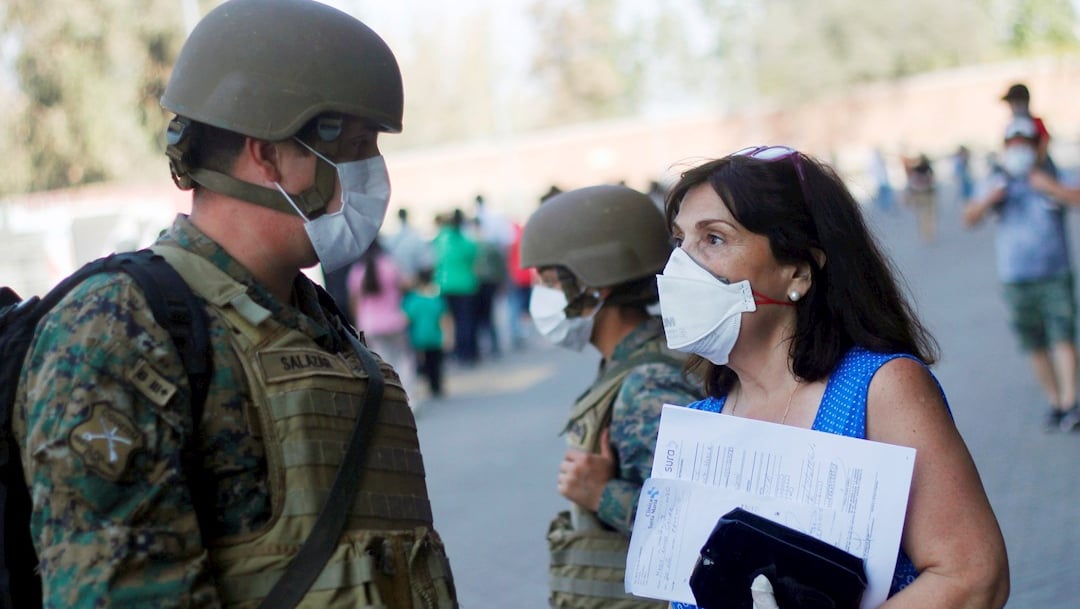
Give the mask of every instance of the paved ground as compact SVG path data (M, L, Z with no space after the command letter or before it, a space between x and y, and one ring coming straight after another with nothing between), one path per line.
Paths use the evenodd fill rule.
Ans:
M935 370L947 393L958 425L976 461L1005 536L1010 557L1012 588L1009 609L1075 609L1080 603L1080 433L1047 435L1039 427L1045 405L1026 360L1019 354L1005 324L1004 311L994 274L991 225L965 232L955 205L942 205L935 242L921 243L911 214L900 208L891 215L872 213L871 220L909 286L921 315L941 344L943 355ZM555 472L564 447L558 432L571 403L591 379L598 356L593 353L575 354L534 343L531 347L470 371L454 373L446 400L419 404L418 418L438 528L448 544L463 607L469 609L546 607L546 551L544 537L549 517L565 505L554 489ZM1080 214L1073 214L1072 235L1080 235Z

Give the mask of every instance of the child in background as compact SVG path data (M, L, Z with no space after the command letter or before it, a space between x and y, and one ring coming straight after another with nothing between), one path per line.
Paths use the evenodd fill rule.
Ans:
M448 309L445 300L441 295L438 286L433 283L433 273L431 268L419 269L415 287L406 294L403 300L402 307L409 321L409 338L417 359L417 371L427 379L432 397L437 398L442 396L443 340L441 321Z

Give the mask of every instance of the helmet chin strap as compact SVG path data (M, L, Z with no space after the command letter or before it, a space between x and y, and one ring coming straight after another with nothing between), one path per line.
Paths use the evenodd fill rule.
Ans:
M212 191L276 210L295 215L297 211L277 190L256 185L219 172L197 168L190 171L189 175L193 181ZM315 185L301 192L289 195L308 219L322 215L333 198L336 175L336 170L320 160L317 164Z
M166 150L174 182L181 190L190 190L196 183L212 191L290 214L297 214L297 210L275 189L263 187L237 179L229 175L208 169L191 166L189 161L192 142L191 127L192 123L189 119L178 116L171 121L167 133L167 145ZM308 219L322 215L333 198L337 175L336 167L316 157L316 173L314 185L297 194L289 193L296 205ZM339 132L330 134L335 138Z

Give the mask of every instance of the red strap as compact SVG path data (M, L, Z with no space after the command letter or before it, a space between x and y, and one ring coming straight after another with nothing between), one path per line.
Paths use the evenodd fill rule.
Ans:
M765 295L755 291L752 292L755 300L755 304L760 305L773 305L794 306L795 302L782 301L773 299Z

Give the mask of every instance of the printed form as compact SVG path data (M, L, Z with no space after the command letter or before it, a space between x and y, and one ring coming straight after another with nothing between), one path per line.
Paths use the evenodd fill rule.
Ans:
M627 560L625 584L628 594L694 604L689 578L704 543L721 516L737 506L833 544L864 560L868 582L861 609L877 608L887 598L898 553L915 459L914 449L665 404L663 408L651 478L646 481L640 497Z

